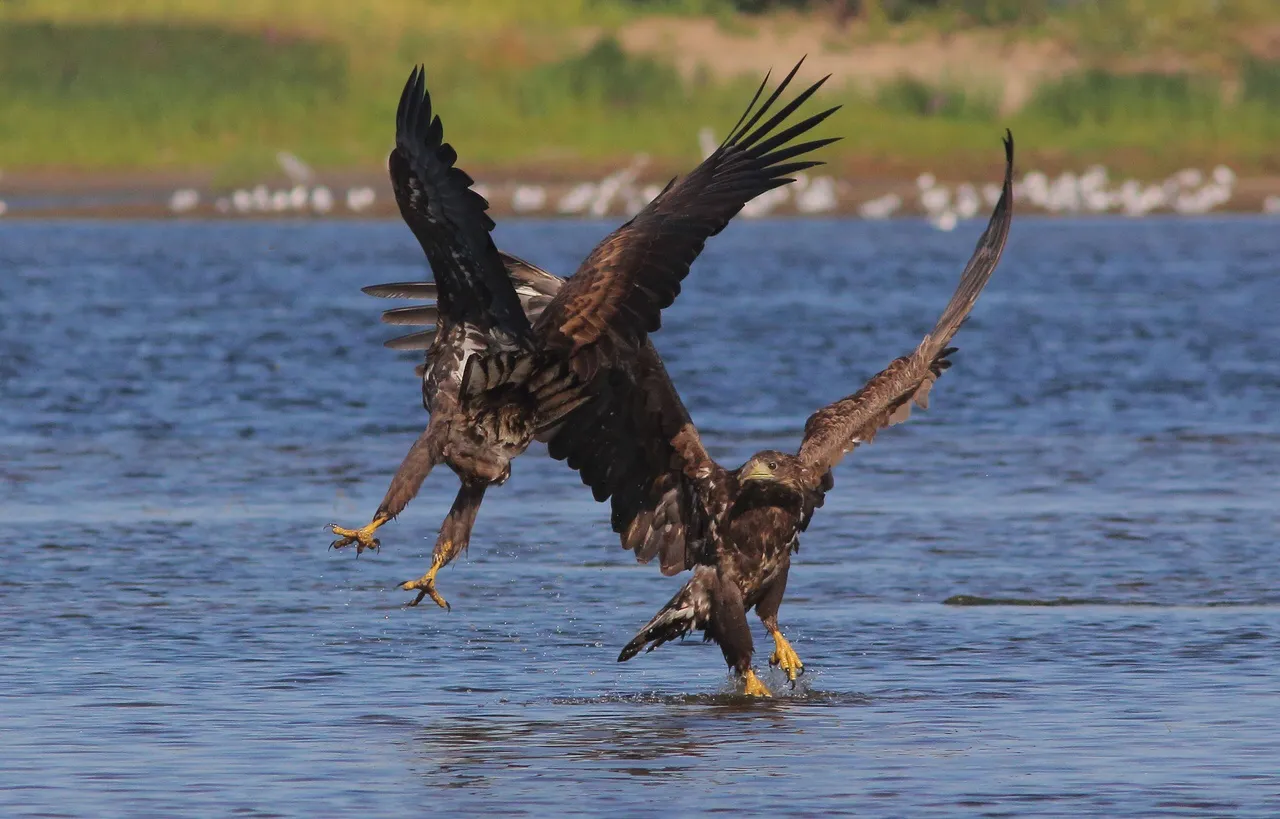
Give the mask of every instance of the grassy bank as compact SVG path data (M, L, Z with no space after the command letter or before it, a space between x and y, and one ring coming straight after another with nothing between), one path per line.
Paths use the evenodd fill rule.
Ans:
M682 165L697 156L696 132L708 124L723 132L749 97L751 81L684 77L661 59L625 53L607 33L636 19L646 6L636 0L435 0L431 2L311 0L134 0L97 4L65 0L32 0L0 6L0 168L209 170L230 182L273 168L275 152L287 149L322 167L374 167L381 163L389 146L395 100L411 64L425 61L432 93L465 162L472 165L517 164L563 168L612 162L641 151ZM825 96L846 106L829 128L846 138L828 153L838 163L900 168L988 167L999 132L1007 124L1018 134L1024 161L1067 166L1097 161L1155 174L1183 165L1227 162L1246 172L1280 170L1280 65L1233 46L1219 48L1212 68L1142 71L1083 67L1040 86L1020 111L1000 114L999 94L980 87L902 79L870 91L834 86ZM1010 30L1009 36L1046 37L1067 21L1044 18ZM955 15L903 22L902 31L925 25L959 25ZM706 1L666 4L677 11L725 8ZM1078 32L1104 29L1082 9L1072 11L1089 25ZM1135 2L1117 2L1114 7L1132 16Z

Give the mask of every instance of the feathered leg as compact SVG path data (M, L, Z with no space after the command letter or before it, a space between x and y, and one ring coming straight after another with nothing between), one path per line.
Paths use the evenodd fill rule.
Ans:
M789 569L788 565L783 570L780 576L766 591L755 607L757 614L775 643L775 650L769 660L771 666L779 666L793 684L798 674L803 674L803 663L778 627L777 614L784 595Z
M452 561L457 554L468 547L472 529L488 484L483 482L470 482L464 481L447 516L441 526L435 547L431 569L419 579L403 583L401 588L407 591L418 591L417 597L407 605L416 606L428 595L440 607L450 609L449 603L435 589L435 578L438 571Z
M743 599L737 584L721 575L713 588L711 596L711 615L707 635L718 643L726 662L745 683L744 693L750 696L772 697L772 695L755 674L751 666L754 648Z
M440 462L439 449L434 440L433 430L434 418L412 446L396 473L378 509L370 523L358 529L349 529L334 523L329 525L330 530L340 538L331 543L331 548L338 549L357 543L357 554L367 549L376 549L381 543L374 535L377 529L397 516L416 495L435 465Z
M707 639L717 642L729 666L745 681L745 694L766 697L772 696L752 671L753 642L742 597L736 583L725 579L711 566L701 565L694 568L693 576L681 589L637 634L620 653L618 661L623 662L633 657L647 646L650 651L663 643L683 636L693 629L703 630Z

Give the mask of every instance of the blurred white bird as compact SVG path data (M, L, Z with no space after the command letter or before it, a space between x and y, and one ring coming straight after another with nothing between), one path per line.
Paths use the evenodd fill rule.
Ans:
M260 211L267 211L270 205L270 193L265 185L256 185L251 192L252 208Z
M170 198L169 205L170 210L175 213L186 213L198 206L200 198L199 192L193 189L187 188L174 191Z
M858 208L859 215L865 219L887 219L900 208L903 202L901 197L895 193L891 193L865 202Z
M947 208L950 203L950 192L948 188L944 187L932 187L922 191L920 199L922 205L926 212L932 214L938 213Z
M545 187L537 185L516 185L512 195L512 209L518 213L526 213L539 211L545 207L547 196Z
M971 183L963 183L956 189L955 204L956 215L961 219L970 219L977 215L981 206L981 201L976 189Z
M801 213L809 214L830 212L836 208L838 201L834 179L829 176L819 176L807 182L804 188L795 193L796 209Z
M558 212L565 215L581 213L586 208L595 196L596 184L588 182L584 182L575 186L561 198L557 205Z
M296 185L305 185L310 183L314 177L314 173L311 167L296 155L286 151L279 151L276 156L277 161L282 170L292 183Z
M328 187L324 186L317 186L310 192L310 202L312 210L317 213L324 214L332 210L334 202L332 193Z
M346 204L349 210L356 212L362 211L373 205L376 199L376 193L371 187L356 187L348 190L346 196Z
M600 181L596 188L595 196L589 207L589 211L592 216L601 217L608 213L610 205L623 189L632 186L640 171L648 164L649 158L647 154L637 154L630 165Z

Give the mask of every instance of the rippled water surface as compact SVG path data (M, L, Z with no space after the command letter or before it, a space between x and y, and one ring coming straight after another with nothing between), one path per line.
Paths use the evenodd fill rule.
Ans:
M406 515L384 530L381 554L331 553L323 524L364 522L424 419L410 356L379 347L391 334L360 285L421 276L421 253L403 224L12 223L0 226L0 502L7 544L0 584L0 815L401 816L443 812L805 815L1280 815L1280 319L1280 229L1265 220L1017 221L1002 266L957 340L961 349L927 411L847 458L796 559L780 619L809 670L794 692L772 671L773 702L736 698L717 647L690 640L617 665L616 652L682 581L630 562L574 473L534 449L486 500L470 551L440 576L454 611L407 607L396 583L420 575L457 480L438 469ZM942 308L982 226L970 222L945 235L920 223L810 222L740 223L710 243L656 340L714 455L733 465L763 446L795 447L804 418L913 346ZM499 229L502 246L566 273L609 225L514 223Z

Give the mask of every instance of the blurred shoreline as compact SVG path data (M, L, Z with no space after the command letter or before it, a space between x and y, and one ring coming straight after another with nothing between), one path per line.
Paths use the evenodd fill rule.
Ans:
M55 218L149 219L168 218L261 219L286 218L373 219L399 218L389 184L382 174L359 172L324 174L305 181L283 178L235 189L212 185L198 174L164 173L13 173L0 178L0 220ZM1215 184L1214 170L1187 169L1162 181L1113 180L1097 166L1091 171L1050 176L1033 171L1018 174L1015 189L1018 211L1025 214L1142 216L1166 213L1273 213L1280 209L1280 176L1236 177L1220 167L1217 178L1228 184ZM795 183L749 204L743 217L857 217L867 219L928 216L944 228L958 219L985 218L996 195L992 182L939 181L927 174L855 179L827 175L803 176ZM595 180L527 181L523 178L480 177L475 186L490 202L490 214L500 218L627 218L645 205L666 181L640 181L631 165Z

